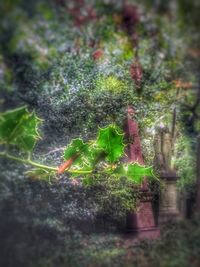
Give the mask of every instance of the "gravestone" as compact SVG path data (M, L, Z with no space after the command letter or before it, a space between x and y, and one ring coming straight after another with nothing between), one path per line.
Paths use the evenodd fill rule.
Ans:
M174 144L171 132L166 126L162 125L162 127L157 128L157 132L155 136L154 142L155 154L154 162L154 166L158 171L160 178L163 183L163 187L160 194L159 220L160 223L165 223L169 221L175 221L181 218L181 215L178 209L178 203L177 188L176 184L179 177L178 177L173 169L171 162L173 151L173 144Z
M129 212L127 215L127 232L131 232L139 238L149 238L153 239L159 236L159 229L156 225L152 205L152 193L149 191L147 182L144 176L144 181L140 189L141 196L139 201L138 208L138 212ZM133 118L135 113L134 109L130 106L128 106L127 111L127 118L124 126L125 136L127 141L126 156L126 161L131 162L137 162L142 165L144 164L140 139L139 135L139 131L137 122Z
M161 192L160 199L159 219L160 224L161 223L165 223L171 221L176 221L180 219L181 219L181 215L178 209L177 189L176 184L178 178L180 178L176 176L176 173L170 172L172 173L167 173L160 175L160 179L163 181L164 187Z

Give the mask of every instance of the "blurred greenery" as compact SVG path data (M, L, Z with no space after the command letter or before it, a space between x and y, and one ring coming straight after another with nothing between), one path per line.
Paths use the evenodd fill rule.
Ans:
M45 121L44 126L39 126L44 139L36 145L33 156L45 164L59 165L63 149L74 137L80 136L84 140L93 139L98 129L113 122L122 127L126 114L126 106L131 103L136 109L135 117L139 124L145 163L152 165L155 153L153 143L156 128L160 125L167 125L170 129L175 106L177 114L176 129L177 134L173 161L178 173L181 177L178 183L180 191L195 193L196 174L195 169L196 142L199 131L199 119L193 118L192 107L196 99L199 75L200 6L198 0L190 1L185 0L157 1L153 0L129 1L132 6L138 5L139 23L133 13L128 19L121 0L92 0L78 1L66 0L2 0L0 4L1 13L0 20L0 105L1 111L25 105ZM138 191L129 190L128 181L104 177L96 177L92 190L79 184L75 184L64 175L58 184L52 184L28 178L24 173L28 169L24 166L2 160L0 182L0 240L1 266L82 266L138 266L145 267L158 266L165 267L178 266L200 266L199 220L166 226L162 231L161 238L154 242L146 241L136 246L124 247L124 240L115 233L124 227L125 210L134 205ZM135 82L130 68L137 58L142 68L142 78L139 88Z

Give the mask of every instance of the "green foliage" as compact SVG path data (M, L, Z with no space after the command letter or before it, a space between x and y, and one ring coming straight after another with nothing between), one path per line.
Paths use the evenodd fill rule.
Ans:
M0 83L2 95L0 100L3 111L9 105L26 104L35 109L45 120L44 130L45 138L37 148L34 155L40 161L49 162L48 156L42 159L42 155L48 148L49 144L58 148L76 136L89 140L94 138L98 126L102 128L112 123L121 125L126 115L124 111L127 104L134 105L142 142L145 161L151 166L154 154L153 141L155 127L161 122L170 123L172 107L177 106L177 121L182 115L182 120L187 127L190 138L190 143L179 147L176 156L175 165L180 176L179 186L187 190L189 186L195 184L195 157L191 155L195 150L195 133L199 132L200 124L196 118L195 127L191 132L192 105L196 100L197 75L199 52L199 0L160 1L146 0L129 2L139 6L140 22L128 32L122 24L124 20L122 8L124 1L102 0L85 0L86 8L81 9L81 20L91 7L97 13L97 18L75 28L73 19L59 3L65 2L71 9L76 1L69 0L59 1L37 0L4 0L0 5L2 9L0 21L0 51L2 55L0 75L3 79ZM121 152L113 150L103 141L101 150L97 141L87 142L75 139L66 151L65 160L69 159L75 153L81 154L74 161L68 172L56 177L61 180L50 187L46 182L26 180L19 170L23 170L23 166L4 161L6 165L1 166L5 173L2 179L0 200L5 199L0 206L2 213L0 222L1 226L2 245L0 250L7 262L0 265L57 266L163 266L199 266L200 245L199 240L199 221L192 225L169 225L165 231L161 231L161 238L155 242L145 242L140 245L127 248L123 240L110 239L110 235L91 235L81 239L79 231L73 235L67 231L68 227L73 228L79 220L78 230L82 225L87 226L88 210L83 205L91 208L91 213L99 212L98 219L103 217L105 222L113 218L125 217L126 210L135 205L137 201L137 192L133 190L133 183L141 183L144 175L150 177L152 168L144 168L136 164L121 164L118 158ZM134 83L130 76L130 65L135 59L137 54L144 73L140 89L135 88ZM29 172L30 177L50 181L52 169L34 166ZM11 145L27 151L35 141L30 136L26 140L23 129ZM180 79L193 83L194 90L176 89L172 80ZM74 186L68 178L68 174L78 176L87 186L83 187L79 184ZM54 152L50 162L56 165L60 163L60 153ZM99 60L93 60L93 51L100 49L104 56ZM91 198L84 194L81 199L79 190L91 190ZM0 131L0 138L3 143L8 136ZM34 164L30 161L22 160L23 164ZM185 109L178 108L182 103L187 105ZM153 12L147 12L146 2ZM80 171L92 171L87 176ZM195 59L188 60L192 51ZM26 123L26 129L34 127ZM178 139L183 130L179 128ZM23 143L20 138L23 132ZM132 44L136 36L136 44ZM191 142L193 149L189 149Z
M97 160L101 161L106 159L109 163L113 163L119 161L120 157L122 156L124 152L123 135L118 127L114 125L110 125L110 126L100 129L98 135L97 140L95 140L85 143L80 139L75 139L69 144L64 152L64 159L67 160L75 156L78 158L74 160L73 166L78 164L79 165L84 162L89 166L94 167Z
M39 3L37 7L38 11L43 15L46 20L50 20L53 19L54 16L53 15L52 9L50 9L48 5L44 3Z
M106 155L106 160L108 160L108 162L113 163L119 160L121 156L122 156L124 152L124 148L123 139L124 134L122 134L120 129L117 127L113 125L110 126L99 130L99 133L97 139L97 145L104 150L104 151Z
M152 168L148 168L135 164L131 164L124 166L119 166L119 160L124 154L124 149L125 145L123 142L124 135L119 127L115 125L110 125L107 127L99 129L98 135L96 140L85 143L80 139L74 139L67 147L64 152L63 158L69 162L69 166L66 166L63 170L61 164L61 173L67 169L72 175L76 177L88 175L90 176L96 171L106 175L111 175L113 174L126 177L131 181L137 184L141 183L144 176L153 176ZM29 152L27 159L20 158L7 154L7 151L1 153L1 156L5 156L9 159L16 160L26 164L30 164L37 168L28 172L27 175L34 178L38 177L43 180L50 180L55 174L57 168L36 163L30 160L31 153L39 137L38 129L38 125L42 121L33 113L29 113L25 107L20 107L20 108L8 111L1 114L0 120L1 132L0 130L1 143L7 146L12 145L18 146L19 149L23 151ZM91 181L89 177L87 184Z
M177 183L179 190L185 190L189 193L191 191L193 191L196 184L196 174L195 170L196 162L195 155L193 155L191 149L190 145L189 140L188 138L182 136L179 140L176 145L176 152L177 154L175 162L175 166L177 170L177 172L180 178Z
M64 152L64 156L63 156L65 160L73 159L73 163L72 168L73 169L81 171L93 170L95 167L95 165L100 157L102 155L103 151L102 149L92 142L86 143L83 142L82 139L74 139L67 147Z
M67 170L73 174L73 176L78 176L83 175L88 177L83 179L83 184L89 185L93 185L94 179L90 177L94 171L99 172L106 176L108 175L118 177L126 177L129 181L140 185L145 177L154 177L153 171L153 167L147 167L137 164L139 163L129 164L120 164L120 159L124 154L124 150L125 144L123 143L124 135L121 130L115 125L111 125L104 128L100 128L98 134L97 139L89 142L85 143L80 139L75 139L69 144L64 152L64 159L67 160L72 159L71 167Z
M155 177L153 173L153 168L151 167L145 167L137 163L132 163L134 164L121 165L117 167L114 171L114 174L119 175L117 176L127 177L127 179L131 181L136 183L141 184L145 176L146 177Z
M96 80L96 86L99 91L105 91L110 92L114 94L118 94L127 89L127 84L123 81L119 79L113 75L111 75L107 77L102 77Z
M171 29L163 18L159 19L148 16L143 19L136 30L140 37L138 49L139 57L144 74L139 97L131 77L129 69L131 63L135 58L136 52L130 37L119 24L122 17L121 11L122 3L97 3L93 1L91 5L101 19L92 20L83 25L80 33L73 25L73 18L63 9L56 5L51 5L45 0L30 4L38 11L33 15L28 17L25 10L30 8L24 4L12 10L9 18L5 17L3 25L10 25L12 32L9 27L4 29L9 43L13 44L11 50L7 51L6 58L17 54L17 60L13 60L14 67L13 80L13 89L15 94L29 103L33 103L45 120L48 128L65 134L72 138L77 134L88 139L95 134L95 130L98 126L103 127L111 123L121 124L124 117L124 107L130 103L134 105L137 111L141 131L143 135L143 120L152 116L151 109L155 115L152 120L152 126L157 118L170 111L170 106L174 99L174 95L162 89L163 87L168 88L171 81L171 67L170 62L177 57L169 51L180 51L177 47L177 42L171 43ZM92 55L95 49L101 49L103 53L103 59L99 61L93 60ZM27 63L24 59L26 54L29 59ZM116 14L119 21L115 21Z
M28 112L26 107L21 107L19 108L5 112L0 114L0 143L3 144L9 145L13 145L17 146L20 150L25 150L23 151L31 152L40 136L38 132L38 126L41 121L35 114L34 112L30 113Z
M65 160L67 160L74 156L85 152L86 149L87 151L88 145L85 143L80 139L74 139L68 146L64 152L64 156L63 156Z
M64 159L67 160L71 158L75 157L72 167L80 169L80 167L88 167L92 170L94 169L96 164L100 161L107 161L112 164L118 161L123 156L125 144L124 146L123 141L123 137L124 135L118 127L114 125L109 126L104 128L100 128L98 134L97 139L89 142L85 143L80 139L75 139L69 144L64 152Z
M99 211L104 222L108 221L112 221L119 222L124 220L127 211L132 210L137 210L138 200L140 196L140 188L138 187L133 190L132 185L132 180L130 180L126 177L116 176L114 172L113 174L97 174L91 175L83 180L85 185L90 188L91 192L94 197L96 205L98 206L98 211Z

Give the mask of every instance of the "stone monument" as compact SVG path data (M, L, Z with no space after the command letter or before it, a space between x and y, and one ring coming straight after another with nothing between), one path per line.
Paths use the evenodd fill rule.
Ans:
M173 156L174 142L173 137L168 127L163 125L159 126L161 127L157 127L157 132L155 136L154 142L155 154L154 162L154 166L159 174L160 178L163 183L163 187L160 194L159 215L159 222L162 223L175 220L182 218L178 209L177 196L177 189L176 184L178 177L173 169L171 162L172 154Z
M156 225L152 205L152 193L149 191L147 182L144 176L144 181L140 189L141 196L139 201L138 210L137 212L129 212L127 215L127 232L131 232L135 235L140 238L148 238L153 239L159 236L159 229ZM143 165L144 163L142 152L141 144L139 135L139 131L137 122L133 119L135 112L132 106L128 106L127 111L127 118L124 127L125 135L127 142L126 156L127 155L126 161L131 162L137 162Z

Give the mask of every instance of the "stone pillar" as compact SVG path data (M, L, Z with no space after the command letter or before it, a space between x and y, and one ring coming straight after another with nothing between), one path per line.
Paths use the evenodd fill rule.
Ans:
M153 239L159 237L159 229L156 225L153 211L152 202L152 194L149 190L147 182L144 176L144 182L140 189L141 196L139 200L138 207L138 211L129 212L127 215L127 232L133 233L136 237L141 238L146 238ZM137 162L143 165L144 163L140 139L138 126L137 122L133 119L134 113L134 109L129 106L127 110L127 119L124 126L125 134L128 143L126 152L127 156L126 161L131 162Z
M175 173L171 172L173 173L166 173L161 175L160 178L163 183L164 184L162 189L161 190L160 199L159 218L159 222L161 223L165 223L171 221L176 221L182 218L180 211L178 209L178 200L177 187L176 185L178 178Z

